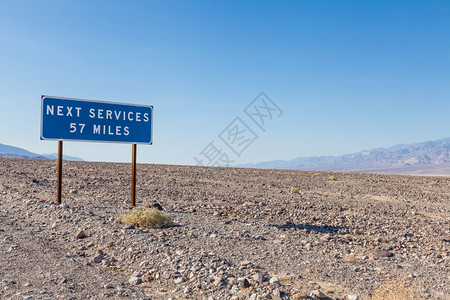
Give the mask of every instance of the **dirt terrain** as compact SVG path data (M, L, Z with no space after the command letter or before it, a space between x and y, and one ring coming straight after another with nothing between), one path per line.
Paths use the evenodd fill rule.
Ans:
M166 229L144 229L121 225L116 220L130 208L130 164L64 162L63 177L63 204L54 204L56 189L56 161L2 158L0 163L0 299L7 299L324 299L367 299L385 283L403 279L415 287L414 299L450 299L450 178L366 174L194 167L138 164L137 173L137 205L159 203L165 212L173 218L176 226Z

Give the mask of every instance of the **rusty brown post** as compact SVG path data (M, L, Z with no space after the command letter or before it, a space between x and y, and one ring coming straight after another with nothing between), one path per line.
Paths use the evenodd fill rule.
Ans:
M58 154L57 173L57 198L56 202L57 204L61 204L62 183L62 169L63 145L63 141L59 140L61 141L58 141Z
M137 146L136 144L132 144L132 161L131 188L131 206L133 207L135 206L136 188L136 158Z

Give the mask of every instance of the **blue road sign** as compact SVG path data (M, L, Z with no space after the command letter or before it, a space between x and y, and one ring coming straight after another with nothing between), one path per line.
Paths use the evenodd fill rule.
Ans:
M152 144L152 136L153 106L136 105L120 103L87 100L48 96L41 96L41 140L56 140L81 141Z

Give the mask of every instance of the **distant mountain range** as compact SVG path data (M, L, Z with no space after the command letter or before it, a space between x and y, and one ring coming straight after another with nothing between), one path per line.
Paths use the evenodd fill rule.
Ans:
M57 159L57 153L47 154L36 154L24 149L12 146L6 145L0 143L0 158L3 157L21 158L34 159ZM77 161L83 161L83 159L76 157L66 155L62 155L64 160Z
M450 175L450 138L445 138L439 140L413 144L403 145L398 145L388 148L378 148L345 155L337 156L301 157L289 161L283 160L279 160L249 164L239 165L239 167L256 168L279 169L311 170L318 171L341 171L371 173L384 173L430 175Z

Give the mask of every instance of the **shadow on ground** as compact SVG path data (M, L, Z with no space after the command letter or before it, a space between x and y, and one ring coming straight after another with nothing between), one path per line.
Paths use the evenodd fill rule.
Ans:
M316 232L321 233L325 233L334 234L341 230L347 230L350 228L348 227L337 226L321 225L317 225L299 224L295 224L291 222L287 222L281 225L270 225L280 229L288 229L303 230L307 230Z

